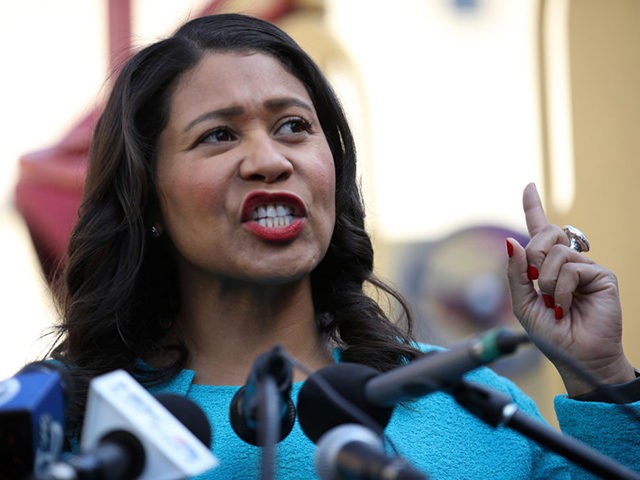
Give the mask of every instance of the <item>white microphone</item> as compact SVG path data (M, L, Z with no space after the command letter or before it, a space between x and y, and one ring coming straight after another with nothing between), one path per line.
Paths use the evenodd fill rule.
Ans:
M218 465L218 460L203 443L159 401L155 398L124 370L116 370L91 380L81 439L81 453L67 461L54 464L42 478L51 479L105 478L116 480L134 478L141 480L176 480L198 475ZM206 422L210 438L210 428L204 413L195 420ZM193 406L200 412L200 408L188 399L180 399Z
M316 470L321 480L426 480L427 476L418 471L400 457L387 455L381 438L371 430L357 424L343 424L330 430L321 437L318 442L315 456Z

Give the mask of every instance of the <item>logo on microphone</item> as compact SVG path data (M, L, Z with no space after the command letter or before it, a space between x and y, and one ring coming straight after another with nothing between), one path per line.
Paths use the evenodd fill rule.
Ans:
M50 414L44 414L39 418L38 435L39 440L37 449L35 453L34 470L36 473L40 473L50 464L57 460L59 452L62 452L64 436L63 428L60 422L56 421Z
M107 384L114 402L127 407L123 412L136 419L137 424L147 432L152 432L156 440L170 447L170 455L174 458L179 458L181 462L193 462L203 458L202 445L199 443L194 445L191 433L180 423L144 389L124 372L112 372L112 376L105 375L101 378Z

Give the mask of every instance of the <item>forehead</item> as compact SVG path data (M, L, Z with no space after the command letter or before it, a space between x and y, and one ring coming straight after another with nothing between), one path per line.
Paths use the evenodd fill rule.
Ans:
M311 104L311 100L303 83L288 71L275 57L262 53L224 52L226 53L206 53L197 65L183 75L177 83L171 98L172 114L184 110L201 110L205 108L224 108L237 104L248 105L261 103L269 98L290 96L297 97Z

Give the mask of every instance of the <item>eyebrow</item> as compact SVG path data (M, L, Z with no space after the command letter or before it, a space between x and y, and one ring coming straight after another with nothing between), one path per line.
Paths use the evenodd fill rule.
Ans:
M197 117L188 124L184 130L186 132L198 124L206 121L214 119L236 117L241 115L246 111L243 107L236 106L205 112ZM281 110L292 106L296 106L304 109L312 113L314 109L307 103L294 97L284 97L280 98L270 99L264 102L264 105L268 110L273 111Z
M193 120L188 124L184 130L186 132L198 124L208 120L238 116L244 113L244 109L240 107L230 107L221 109L210 111L200 115Z
M313 112L313 108L307 103L303 101L293 97L285 97L281 98L271 99L265 102L265 106L270 110L278 110L286 108L291 106L295 106L300 107L310 112Z

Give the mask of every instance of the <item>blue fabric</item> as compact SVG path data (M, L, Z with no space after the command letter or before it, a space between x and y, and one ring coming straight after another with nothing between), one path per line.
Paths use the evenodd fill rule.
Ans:
M554 404L559 424L563 431L571 432L572 436L578 440L588 445L595 446L600 453L613 458L622 464L640 473L640 421L638 420L640 412L640 402L636 402L626 405L635 412L629 413L625 411L623 406L602 402L587 402L574 400L564 395L555 398ZM595 479L599 477L584 474L581 478Z
M594 478L587 472L507 427L492 428L461 408L448 394L434 393L396 408L385 432L400 454L431 479L492 479L496 480ZM218 467L198 477L198 480L231 479L260 479L261 449L244 443L231 428L228 418L229 403L239 386L206 386L193 384L194 371L184 370L167 384L152 388L151 393L169 392L185 395L200 405L210 420L213 434L212 450L220 462ZM635 469L640 469L640 424L632 420L616 405L600 403L581 402L558 396L556 403L557 416L565 433L585 441L593 447ZM277 447L276 479L307 480L317 478L314 465L315 445L304 435L297 421L292 431ZM466 376L468 380L481 383L510 396L518 406L521 412L540 422L544 422L532 400L510 381L497 375L487 368L481 368ZM295 403L302 383L295 383L291 391ZM630 406L640 413L640 401Z

